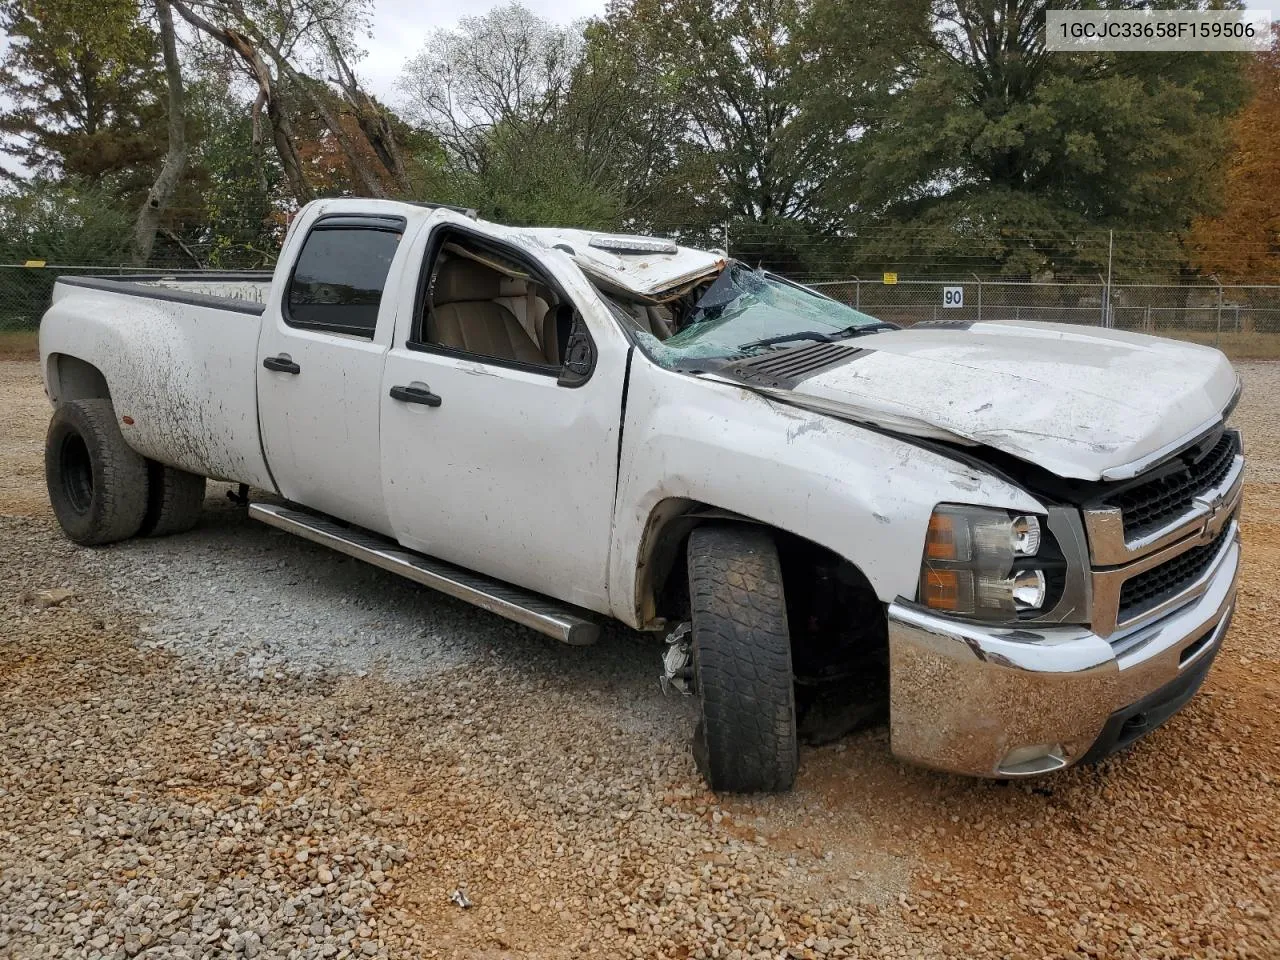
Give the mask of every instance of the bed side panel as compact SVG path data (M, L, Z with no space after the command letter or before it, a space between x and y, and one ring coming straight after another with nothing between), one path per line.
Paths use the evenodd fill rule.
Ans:
M260 316L203 304L186 303L99 289L59 285L41 327L41 358L50 399L59 402L59 356L76 357L102 372L126 439L135 450L158 461L213 478L273 488L262 451L258 427L255 372Z

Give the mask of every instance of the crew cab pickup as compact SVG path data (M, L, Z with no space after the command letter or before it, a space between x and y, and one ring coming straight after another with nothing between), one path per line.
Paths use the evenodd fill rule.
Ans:
M1235 602L1243 463L1240 435L1227 424L1240 381L1217 350L1125 332L1032 322L921 323L904 330L726 255L651 238L490 224L458 209L377 200L335 199L309 203L290 226L274 275L60 279L41 327L41 362L53 413L45 455L50 499L65 533L84 545L179 531L196 524L208 477L245 485L250 516L451 594L571 644L591 643L607 619L657 634L655 667L666 690L699 698L692 754L712 788L781 791L795 781L799 735L862 722L887 702L891 748L900 759L944 770L1003 779L1040 774L1107 755L1156 727L1194 695L1223 641Z

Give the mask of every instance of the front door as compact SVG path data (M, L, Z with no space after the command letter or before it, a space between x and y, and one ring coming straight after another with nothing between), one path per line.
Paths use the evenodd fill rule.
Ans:
M566 290L576 287L582 300L586 282L571 264L547 267L486 237L480 224L473 229L438 227L431 238L427 277L431 278L411 323L401 323L385 363L381 403L382 477L391 521L404 546L590 609L608 613L607 574L627 345L619 330L613 338L591 330ZM565 353L578 375L565 375Z
M291 501L383 533L390 533L382 497L378 432L383 365L395 318L395 296L382 297L404 227L403 218L325 215L313 222L302 243L283 302L265 316L259 343L258 395L260 424L266 455L279 492Z

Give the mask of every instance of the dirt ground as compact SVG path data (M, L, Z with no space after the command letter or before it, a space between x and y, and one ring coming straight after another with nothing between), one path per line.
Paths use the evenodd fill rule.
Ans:
M193 534L90 551L66 543L50 516L43 486L42 441L48 415L35 363L0 360L0 957L540 957L1280 957L1280 648L1268 575L1280 567L1280 365L1239 363L1247 388L1238 414L1251 460L1243 527L1245 564L1237 617L1204 689L1179 716L1127 753L1101 765L1012 786L913 770L891 759L883 727L802 753L800 783L791 795L751 800L707 794L687 757L688 712L656 695L657 652L623 630L593 648L567 649L245 521L212 489L206 518ZM415 676L349 666L397 615L423 627L403 641L431 649ZM248 625L257 603L293 615L314 672L293 672ZM201 609L220 658L202 657ZM460 886L474 905L465 910L449 898ZM348 581L371 591L348 605Z

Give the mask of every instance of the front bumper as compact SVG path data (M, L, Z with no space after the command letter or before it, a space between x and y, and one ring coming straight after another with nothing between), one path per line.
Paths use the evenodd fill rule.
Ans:
M989 627L947 619L901 599L889 606L891 743L895 756L919 765L975 776L1016 777L1045 773L1125 746L1172 715L1196 691L1226 632L1234 606L1240 554L1239 534L1236 528L1192 594L1178 608L1104 638L1082 627L1018 628Z

